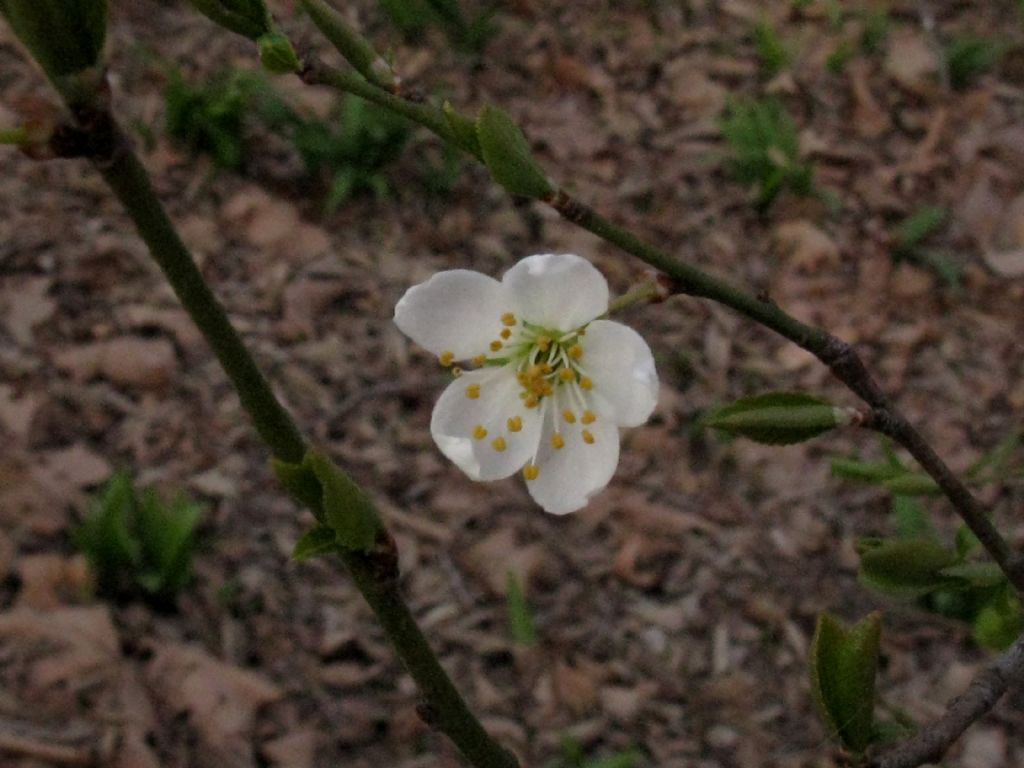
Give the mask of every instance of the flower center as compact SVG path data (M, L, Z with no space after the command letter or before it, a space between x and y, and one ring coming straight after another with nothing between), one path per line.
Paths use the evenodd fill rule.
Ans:
M589 407L587 393L595 387L585 368L584 349L580 342L586 331L586 325L567 332L550 329L516 318L512 312L501 315L501 329L497 338L489 343L490 354L484 352L471 360L476 367L513 367L519 387L518 398L525 409L539 409L542 421L549 424L548 432L550 445L556 451L565 447L566 441L563 431L567 429L585 444L595 444L595 437L586 427L596 421L596 415ZM525 465L523 473L527 480L536 479L539 471L536 451L532 460ZM508 434L519 432L523 426L522 416L512 415L507 420ZM465 396L474 401L481 396L481 384L473 383L465 387ZM508 446L506 438L500 434L490 441L491 448L502 453ZM488 428L478 423L470 433L479 442L488 437ZM439 358L441 365L447 367L454 363L454 353L444 351ZM462 372L453 367L453 374L457 376Z

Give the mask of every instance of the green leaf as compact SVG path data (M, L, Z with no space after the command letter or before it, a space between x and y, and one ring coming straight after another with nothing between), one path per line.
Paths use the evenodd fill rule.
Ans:
M903 495L893 495L891 507L897 535L901 538L907 539L924 538L936 539L935 532L927 513L923 506L912 497Z
M141 556L141 549L131 532L130 527L136 504L135 493L130 476L126 472L118 471L107 483L100 498L75 533L74 537L77 545L85 555L96 577L100 589L109 592L117 589L136 566Z
M333 528L323 525L318 525L304 534L295 545L291 556L299 562L336 551L338 546L337 537Z
M191 4L201 13L219 25L254 41L272 31L271 19L263 0L190 0Z
M762 443L784 445L805 441L832 429L841 423L835 408L827 402L805 394L777 392L744 398L716 410L706 420L707 425L729 433L746 437Z
M273 459L272 466L275 475L288 492L297 502L310 509L319 521L323 521L323 489L320 482L312 468L305 463L301 464L295 464Z
M181 496L170 505L165 504L156 492L151 489L146 491L137 507L135 522L136 533L142 549L142 560L136 580L143 588L152 593L172 596L186 586L191 577L195 532L202 515L202 508Z
M922 206L914 211L900 226L898 232L899 245L904 248L910 248L917 245L940 227L947 217L947 211L943 208L935 206Z
M302 69L302 65L289 40L284 34L275 31L262 35L257 41L258 54L261 63L266 70L274 74L289 74L298 72Z
M952 580L942 574L942 570L955 564L958 560L957 553L931 538L892 539L879 542L863 541L860 556L860 581L866 585L883 593L902 599L913 599L951 584Z
M374 547L381 526L372 502L362 489L326 457L310 449L302 463L311 469L322 487L322 508L324 512L324 522L335 531L338 544L346 549L368 551Z
M878 484L897 476L906 474L906 470L901 465L894 466L889 463L870 463L850 458L836 458L831 461L831 470L834 475L842 478Z
M108 10L106 0L0 0L0 12L7 20L11 28L50 78L56 82L95 66L99 63L105 40Z
M958 528L955 538L955 546L959 558L964 559L972 551L980 546L980 541L965 523Z
M980 645L998 651L1004 650L1018 638L1024 628L1024 618L1019 600L1007 590L1001 590L1000 594L978 612L973 621L974 637Z
M454 135L457 144L468 152L479 158L483 157L477 130L477 123L454 109L449 102L445 101L442 107L446 120Z
M935 481L929 476L922 473L906 472L883 481L881 485L893 493L910 496L929 495L939 495L941 490Z
M507 575L506 600L508 618L511 636L515 643L527 646L533 645L537 642L536 631L527 601L521 585L515 573L510 570Z
M845 746L857 754L862 753L871 742L874 732L875 681L878 663L881 629L881 615L877 612L869 615L848 630L836 619L827 613L822 613L819 617L810 650L810 673L812 693L820 714L830 732Z
M975 561L971 562L958 563L940 570L941 575L951 578L962 580L973 587L986 588L997 586L1006 583L1007 579L996 563Z
M543 199L554 193L555 189L541 169L534 161L526 137L506 112L492 105L484 105L476 123L477 136L485 164L495 180L513 194L532 198Z

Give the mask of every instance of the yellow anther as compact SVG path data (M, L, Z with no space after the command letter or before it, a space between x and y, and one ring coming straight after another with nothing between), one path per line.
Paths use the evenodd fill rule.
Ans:
M505 312L501 317L501 321L504 325L509 326L514 326L516 323L516 318L514 314L510 312Z
M543 374L548 374L552 372L553 368L551 364L546 362L542 363L540 367Z
M538 406L539 402L539 398L535 393L530 393L525 397L524 403L527 408L533 408Z
M538 477L540 470L536 464L528 463L523 467L523 476L528 481L536 479Z
M582 376L579 381L579 385L582 389L586 390L590 390L593 388L593 384L592 380L588 377Z
M529 382L529 377L527 373L521 371L516 374L517 380L521 386L527 386Z
M558 450L564 448L565 442L561 434L557 432L551 435L551 444L554 449Z
M516 416L508 418L507 423L508 430L513 433L521 431L523 426L521 417Z
M500 340L495 340L490 343L490 347L491 351L497 352L501 349L503 345Z
M475 365L479 367L484 365L487 361L487 357L484 353L473 358L471 362Z
M474 383L467 386L465 391L466 395L469 399L475 399L479 398L481 389L480 384Z
M589 409L584 411L581 417L581 422L584 424L589 424L593 423L596 419L596 415Z
M439 361L442 366L446 367L451 365L454 361L455 356L452 351L443 351L439 356Z
M548 396L552 395L554 391L552 386L550 383L544 382L541 388L541 394Z
M563 412L563 417L566 422L571 424L576 422L576 417L572 410L566 408Z
M564 382L570 381L574 379L575 375L572 369L563 367L559 371L559 379Z
M501 452L507 449L507 445L504 437L499 436L494 439L491 444L495 451Z
M589 430L583 429L581 434L583 439L585 443L590 444L595 444L595 439L593 435Z
M463 370L458 367L453 367L451 370L451 374L454 378L458 378L463 374Z
M487 435L488 431L483 425L477 424L474 428L472 433L474 438L480 440L484 439Z
M536 340L536 345L540 350L542 352L547 352L549 348L551 343L551 339L546 336L539 336Z
M579 360L583 355L583 350L582 346L578 344L574 344L573 346L568 349L568 353L571 358L575 360Z
M512 332L509 328L503 328L499 334L501 338L506 340L510 337Z

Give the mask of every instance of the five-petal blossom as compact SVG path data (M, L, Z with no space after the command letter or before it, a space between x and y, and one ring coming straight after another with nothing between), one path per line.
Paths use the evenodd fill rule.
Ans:
M527 257L507 271L500 282L481 273L460 269L442 272L409 289L395 307L395 323L411 339L436 355L443 366L470 360L473 370L453 369L457 376L442 394L433 411L430 430L441 451L475 481L505 478L522 468L530 494L548 513L563 514L580 509L610 481L619 458L619 427L638 426L646 421L656 405L658 383L651 350L632 328L606 319L610 297L605 277L586 260L573 254L543 254Z

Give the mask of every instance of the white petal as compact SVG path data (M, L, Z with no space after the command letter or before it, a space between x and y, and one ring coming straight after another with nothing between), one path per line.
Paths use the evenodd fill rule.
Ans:
M502 368L488 368L469 372L454 380L442 394L434 408L430 425L431 433L440 450L472 479L486 481L508 477L524 465L535 453L540 436L541 426L538 410L525 408L518 394L521 389L510 367ZM519 416L523 427L518 433L508 430L508 419ZM467 386L480 385L479 398L467 398ZM477 424L488 430L485 438L479 439L472 435ZM493 440L500 437L506 442L504 450L495 450Z
M503 306L503 288L497 280L474 271L458 269L437 273L426 281L408 289L395 308L394 320L400 330L421 346L437 355L451 351L456 360L468 359L487 350L490 341L496 339L502 327L501 314L509 309Z
M526 257L505 273L501 283L507 288L513 312L526 321L554 330L570 331L607 312L609 297L607 282L602 274L586 260L573 254L542 254Z
M599 405L598 412L621 426L637 426L646 422L656 405L659 385L651 350L641 336L628 326L608 320L597 320L587 326L585 335L579 339L584 352L579 364L593 383L593 390L589 393Z
M609 422L599 420L583 428L579 423L560 425L565 447L555 450L551 444L551 426L549 421L544 431L537 460L540 471L536 479L526 481L527 488L534 500L547 512L560 515L575 511L585 506L591 497L606 486L614 473L619 457L619 429ZM586 428L594 437L594 444L585 443L581 435Z

